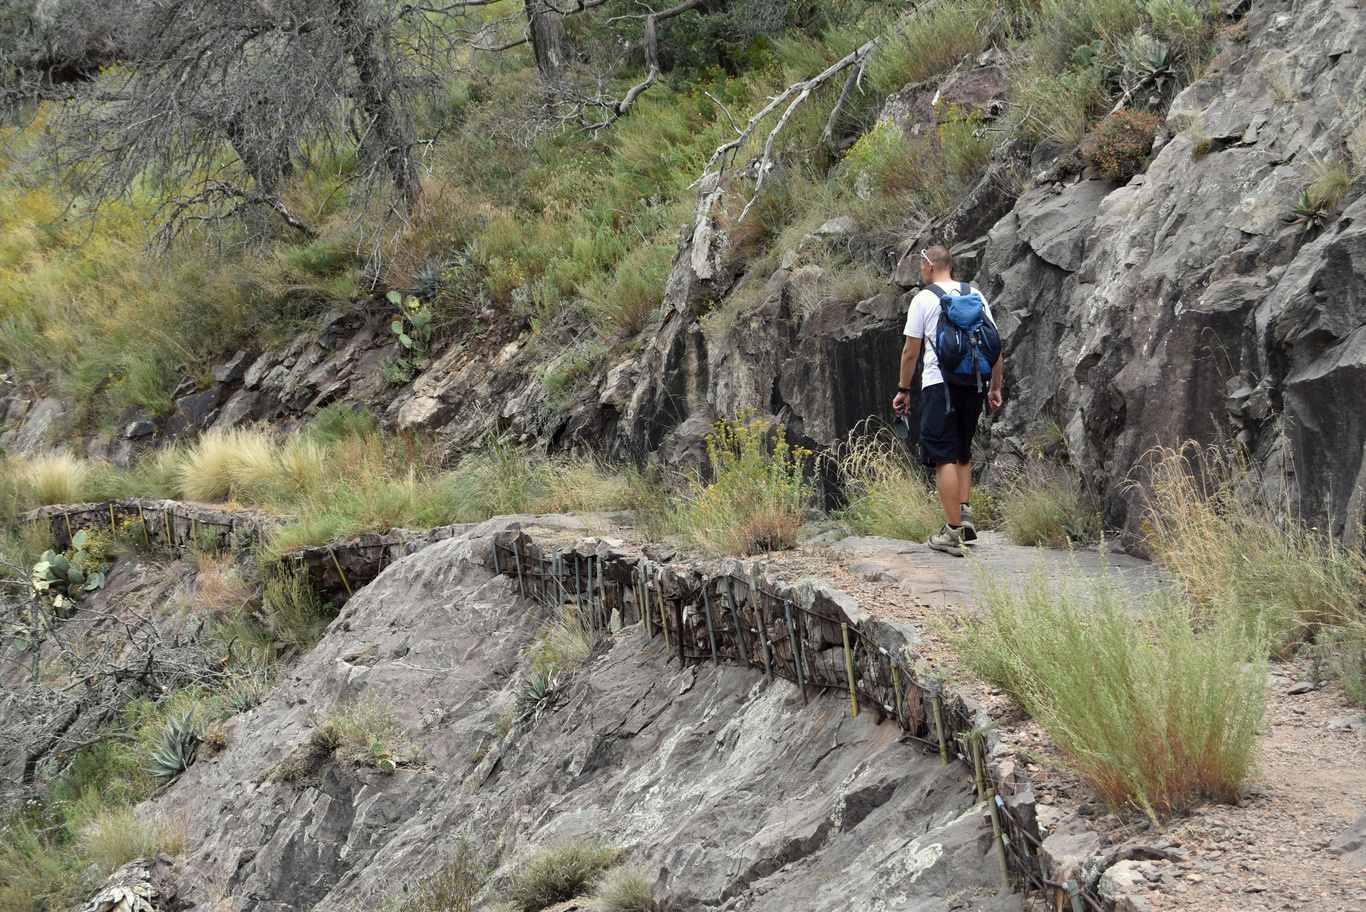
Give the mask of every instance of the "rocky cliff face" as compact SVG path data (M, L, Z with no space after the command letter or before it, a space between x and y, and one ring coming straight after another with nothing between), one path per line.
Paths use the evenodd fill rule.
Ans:
M1007 330L1010 376L1004 420L1019 433L1036 414L1059 421L1090 480L1109 493L1109 519L1119 525L1133 520L1122 484L1150 447L1233 435L1252 449L1272 477L1289 476L1302 513L1357 542L1362 519L1366 432L1358 402L1363 386L1363 282L1366 254L1359 218L1366 210L1358 191L1321 230L1288 223L1292 204L1329 162L1366 160L1366 136L1360 101L1366 91L1366 19L1356 2L1255 3L1246 19L1247 43L1226 43L1204 77L1174 100L1166 122L1173 134L1146 172L1122 187L1090 180L1042 187L1025 195L990 233L981 278Z
M600 647L557 708L519 721L500 739L497 715L513 694L518 664L540 621L517 596L516 582L487 572L488 527L437 544L392 566L348 603L321 643L263 705L230 721L226 749L193 765L176 784L141 810L186 821L184 864L174 875L181 900L247 912L378 907L430 869L464 836L500 862L495 881L531 853L572 838L605 840L646 873L657 902L667 909L855 909L942 910L950 894L973 895L976 910L1018 908L1018 898L1002 892L988 828L962 771L899 741L899 729L866 713L851 719L846 699L829 695L803 708L799 689L781 680L766 686L762 672L706 665L677 670L663 644L630 627ZM359 711L380 713L420 751L391 775L338 757L302 765L314 732L328 720Z

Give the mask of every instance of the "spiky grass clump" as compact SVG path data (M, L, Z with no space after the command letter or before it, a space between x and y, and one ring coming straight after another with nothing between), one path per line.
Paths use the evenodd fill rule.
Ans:
M528 651L528 665L534 673L549 674L560 674L573 671L583 664L591 653L596 640L595 634L572 608L562 608L552 621L539 631L533 644Z
M854 429L837 451L837 464L845 483L847 502L843 515L855 530L864 535L875 535L911 541L923 541L943 523L943 514L939 499L928 484L925 471L914 461L906 447L885 427L873 428L870 420Z
M504 888L503 893L506 899L523 912L536 912L549 906L572 899L586 892L601 874L614 860L615 852L603 843L573 840L532 855L513 875Z
M1235 801L1238 786L1251 767L1266 699L1265 648L1235 617L1219 616L1197 625L1197 614L1184 603L1173 600L1155 603L1136 616L1120 581L1108 573L1089 580L1077 573L1057 582L1039 565L1019 589L981 572L983 614L944 632L976 674L1007 693L1039 722L1101 799L1115 809L1137 809L1157 822L1186 810L1201 799Z
M18 463L16 471L19 482L19 498L27 504L37 506L83 502L86 495L86 486L90 471L90 462L68 453L48 453L38 455Z
M180 469L180 491L187 500L212 502L226 500L231 496L249 491L258 494L262 478L269 478L273 470L274 444L263 432L242 428L225 430L210 430L185 454Z
M1144 541L1158 562L1175 574L1196 606L1212 614L1229 614L1241 618L1250 629L1266 629L1276 652L1285 654L1312 640L1320 629L1350 627L1360 615L1362 592L1366 590L1366 560L1305 525L1287 504L1269 503L1264 497L1267 486L1242 452L1188 444L1178 449L1160 448L1148 453L1145 479L1135 487L1145 508Z

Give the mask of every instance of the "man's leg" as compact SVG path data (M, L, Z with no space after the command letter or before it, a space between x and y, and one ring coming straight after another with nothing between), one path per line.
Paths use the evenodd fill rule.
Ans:
M952 526L961 526L961 515L960 504L969 502L971 471L970 462L936 464L936 484L947 523Z

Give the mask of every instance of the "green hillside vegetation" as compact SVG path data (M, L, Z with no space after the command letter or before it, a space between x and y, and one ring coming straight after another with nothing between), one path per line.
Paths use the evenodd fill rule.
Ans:
M994 144L1011 137L1078 144L1117 98L1158 106L1209 57L1216 25L1207 7L1170 0L1141 5L1110 0L1019 2L994 7L958 0L906 12L877 2L770 6L753 0L710 15L691 12L660 23L662 75L620 118L604 129L583 129L563 111L583 95L581 78L556 98L540 93L535 60L526 46L491 54L456 43L411 102L415 137L423 139L419 198L401 218L377 198L357 155L339 146L333 129L296 149L293 169L271 186L281 207L308 224L310 238L260 206L227 218L204 211L167 236L168 206L220 173L242 168L229 144L185 154L197 171L160 166L95 198L65 190L94 187L102 170L120 174L106 159L71 162L70 139L53 142L54 130L86 114L54 100L14 115L0 162L0 206L8 229L0 249L0 360L23 382L52 386L82 403L91 421L111 421L130 405L165 415L173 388L187 376L206 383L211 359L234 346L256 348L307 329L308 320L333 307L349 308L379 322L391 315L382 293L391 287L416 296L433 312L436 338L450 338L495 313L512 313L557 352L556 326L585 322L595 333L580 374L601 365L652 321L680 232L692 215L694 189L713 152L772 97L881 35L863 75L822 140L845 74L816 88L777 134L766 191L734 229L739 255L761 270L766 258L832 215L847 213L890 244L924 229L987 169ZM942 74L993 46L1003 53L1015 101L1003 122L987 125L978 111L939 110L936 129L911 137L872 121L884 95ZM567 45L588 56L604 97L618 98L642 76L641 58L630 50L639 26L612 5L568 20ZM731 161L759 153L775 119L769 118ZM483 21L495 24L520 9L509 2L482 8ZM599 61L594 52L615 40L626 49L621 60ZM738 217L749 192L739 179L733 215ZM114 67L101 80L129 78Z

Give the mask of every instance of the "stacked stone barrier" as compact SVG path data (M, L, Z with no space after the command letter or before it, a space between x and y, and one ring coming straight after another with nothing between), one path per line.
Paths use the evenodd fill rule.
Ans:
M655 559L604 539L582 539L568 546L541 544L516 525L493 536L488 569L517 580L519 594L561 611L569 610L598 635L639 624L650 642L662 637L667 655L681 667L706 662L738 664L797 685L805 703L817 693L834 693L848 699L851 713L874 712L878 724L891 720L901 728L904 738L940 755L945 763L959 763L971 775L990 824L1004 884L1041 892L1053 908L1102 912L1106 908L1091 889L1077 882L1051 879L1040 857L1041 842L1032 787L1001 751L983 708L963 695L944 690L932 668L912 650L919 638L904 625L863 615L856 599L817 580L783 581L763 566L728 558L704 566Z

